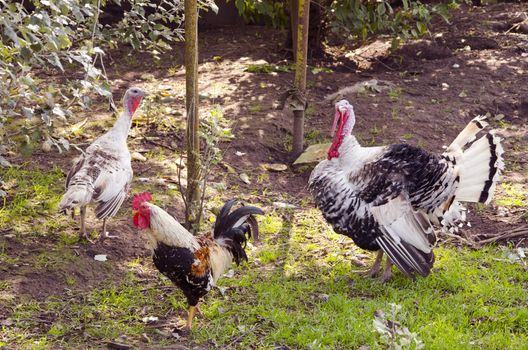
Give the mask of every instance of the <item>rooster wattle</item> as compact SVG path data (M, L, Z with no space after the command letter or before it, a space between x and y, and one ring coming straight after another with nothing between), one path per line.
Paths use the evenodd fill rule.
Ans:
M66 192L60 202L59 207L59 212L65 212L80 207L81 226L80 236L89 240L85 225L86 206L93 201L97 204L95 211L97 219L103 219L103 225L101 239L108 237L106 230L106 219L113 216L117 213L125 199L130 186L133 174L131 163L131 157L127 145L127 138L132 122L132 118L145 95L144 91L138 88L131 88L126 91L124 98L124 110L115 124L108 132L97 139L87 148L84 154L77 159L73 167L68 173L66 181Z
M381 280L390 279L392 262L411 278L415 272L425 277L430 273L434 260L433 248L436 241L433 225L437 225L445 229L458 229L457 225L465 221L465 209L459 202L471 202L490 203L503 166L503 151L499 138L492 131L475 141L476 134L487 125L483 117L476 117L470 122L442 154L437 155L407 144L400 144L378 147L362 147L351 133L355 123L355 117L352 105L346 99L335 104L335 117L332 130L335 135L326 160L319 163L310 176L309 187L320 210L336 232L351 237L360 248L379 252L369 275L374 276L380 271L383 252L388 256Z
M134 197L132 207L134 211L133 223L138 229L147 231L154 263L157 269L181 289L187 299L189 306L186 328L191 329L194 315L197 309L199 300L208 293L225 271L234 261L237 265L243 260L247 260L245 249L247 238L252 235L254 240L258 240L258 225L254 215L264 215L261 209L251 206L243 206L230 212L236 201L232 200L226 202L217 217L212 236L207 234L195 237L176 220L161 208L148 202L153 198L149 193L142 193Z

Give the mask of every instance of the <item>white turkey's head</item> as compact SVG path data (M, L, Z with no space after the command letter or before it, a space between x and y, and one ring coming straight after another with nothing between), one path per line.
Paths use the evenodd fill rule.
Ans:
M135 112L141 103L142 100L146 94L145 91L137 87L132 87L127 90L124 97L124 103L125 111L132 117Z
M335 104L335 115L332 127L331 136L333 137L333 141L331 146L328 152L328 159L339 157L339 148L343 141L345 136L350 134L355 124L355 116L354 112L353 107L347 100L341 100Z

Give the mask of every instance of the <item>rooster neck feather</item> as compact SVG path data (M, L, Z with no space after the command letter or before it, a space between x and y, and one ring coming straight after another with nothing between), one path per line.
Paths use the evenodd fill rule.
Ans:
M156 249L158 241L170 246L187 248L194 252L196 250L200 248L199 243L193 235L188 231L176 220L166 212L164 210L153 204L149 203L148 205L150 209L150 237L151 249Z

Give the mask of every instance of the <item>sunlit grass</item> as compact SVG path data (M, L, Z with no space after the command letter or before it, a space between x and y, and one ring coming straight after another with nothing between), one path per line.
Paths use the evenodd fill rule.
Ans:
M0 333L0 345L20 349L74 349L86 347L104 348L108 342L119 341L139 348L169 345L178 342L197 348L268 349L284 346L294 349L352 349L365 345L375 350L388 347L373 325L375 311L381 310L390 318L391 304L401 305L397 321L425 345L425 349L522 349L528 342L528 296L526 292L528 273L525 260L509 260L510 247L489 246L476 250L446 246L436 248L435 266L430 276L413 281L394 269L394 278L387 283L358 275L358 261L370 265L372 254L359 249L346 237L333 233L316 209L301 201L302 208L294 211L266 208L267 215L259 217L261 245L249 247L249 263L234 268L234 277L220 279L219 286L209 293L201 305L204 316L196 315L194 332L179 341L171 333L184 322L187 306L184 295L154 269L150 258L134 258L119 264L115 261L104 262L106 269L123 269L125 276L89 290L83 288L83 280L70 267L88 268L71 246L78 243L75 233L60 231L50 246L25 257L14 254L0 243L0 262L5 266L24 263L26 271L61 274L65 292L42 301L32 300L18 296L10 280L0 284L0 292L10 294L1 302L9 320ZM55 220L51 215L62 192L63 174L54 169L35 176L17 169L8 176L18 181L14 196L19 198L19 205L6 205L1 214L4 219L34 222L45 213L43 224ZM155 198L160 205L172 205L177 193L168 192ZM218 195L209 200L208 209L221 206L225 199ZM135 190L156 190L156 184L138 182ZM514 198L519 191L505 186L506 196ZM125 208L119 215L130 216L130 210ZM149 324L147 317L158 317L158 321ZM22 205L29 218L21 219ZM60 230L61 222L53 224Z
M64 175L60 169L56 167L48 171L28 170L13 167L6 170L2 177L8 188L8 195L4 202L0 204L0 228L4 228L15 223L21 225L50 214L54 214L62 194L61 191L64 186Z

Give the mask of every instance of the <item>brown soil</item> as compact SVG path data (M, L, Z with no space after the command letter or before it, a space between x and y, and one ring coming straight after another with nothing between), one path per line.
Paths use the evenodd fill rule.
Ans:
M311 66L325 66L335 72L308 73L308 97L310 108L307 115L305 129L311 143L327 140L332 118L332 101L325 99L327 95L358 82L373 79L392 82L396 87L392 94L371 92L343 96L354 104L357 117L355 133L363 144L376 145L407 142L439 153L475 115L490 113L493 127L506 123L508 127L500 132L503 136L507 169L503 181L514 181L527 187L528 115L528 35L505 30L504 23L513 23L520 12L528 10L525 4L500 4L492 6L469 8L454 12L450 25L439 21L433 26L431 38L408 43L390 55L383 40L357 46L328 48L333 57L323 62L312 62ZM254 74L245 71L247 65L262 60L275 64L285 64L286 53L280 50L286 34L262 27L211 29L200 34L200 89L204 95L200 102L200 109L207 112L214 105L222 105L226 117L232 121L233 141L220 144L224 152L222 162L234 168L237 172L231 175L221 163L212 170L211 181L227 183L226 197L241 197L252 203L270 203L262 199L295 203L310 198L306 188L311 167L290 168L284 172L267 172L257 165L264 163L290 163L294 158L290 153L292 117L291 112L275 110L279 96L290 87L294 73ZM3 231L0 240L9 255L20 257L20 264L0 267L0 279L16 281L14 289L17 298L25 297L39 300L69 292L64 276L71 275L78 279L75 288L78 293L117 281L125 272L119 267L134 258L148 256L144 238L131 227L129 209L122 209L122 216L108 222L111 232L120 238L93 245L85 244L64 248L77 257L76 262L59 271L51 269L32 270L22 263L29 257L55 248L56 238L52 236L29 242L3 236L10 231ZM114 88L114 96L121 96L127 87L134 84L149 86L168 85L176 99L165 105L184 113L184 92L183 45L177 45L157 63L145 54L135 54L131 57L117 52L112 55L113 63L108 69ZM523 224L522 213L510 208L504 214L494 205L477 214L471 213L472 228L466 232L503 232ZM147 127L147 136L159 136L158 146L139 137L131 137L131 149L147 151L156 148L169 149L182 146L183 132L170 131L163 133ZM36 152L31 160L34 167L44 169L57 165L67 172L73 152L67 156L50 153ZM135 177L156 177L165 170L162 165L134 162ZM107 254L113 267L94 261L94 254ZM242 172L250 174L251 184L244 184L237 175ZM181 218L181 204L176 202L170 208ZM347 59L344 54L359 49L362 53ZM76 143L88 142L90 137L80 136ZM527 244L523 237L514 239L516 244ZM89 219L90 228L101 224ZM105 111L93 119L107 118ZM245 152L245 156L236 156L235 151ZM10 159L14 163L25 161L21 159Z

